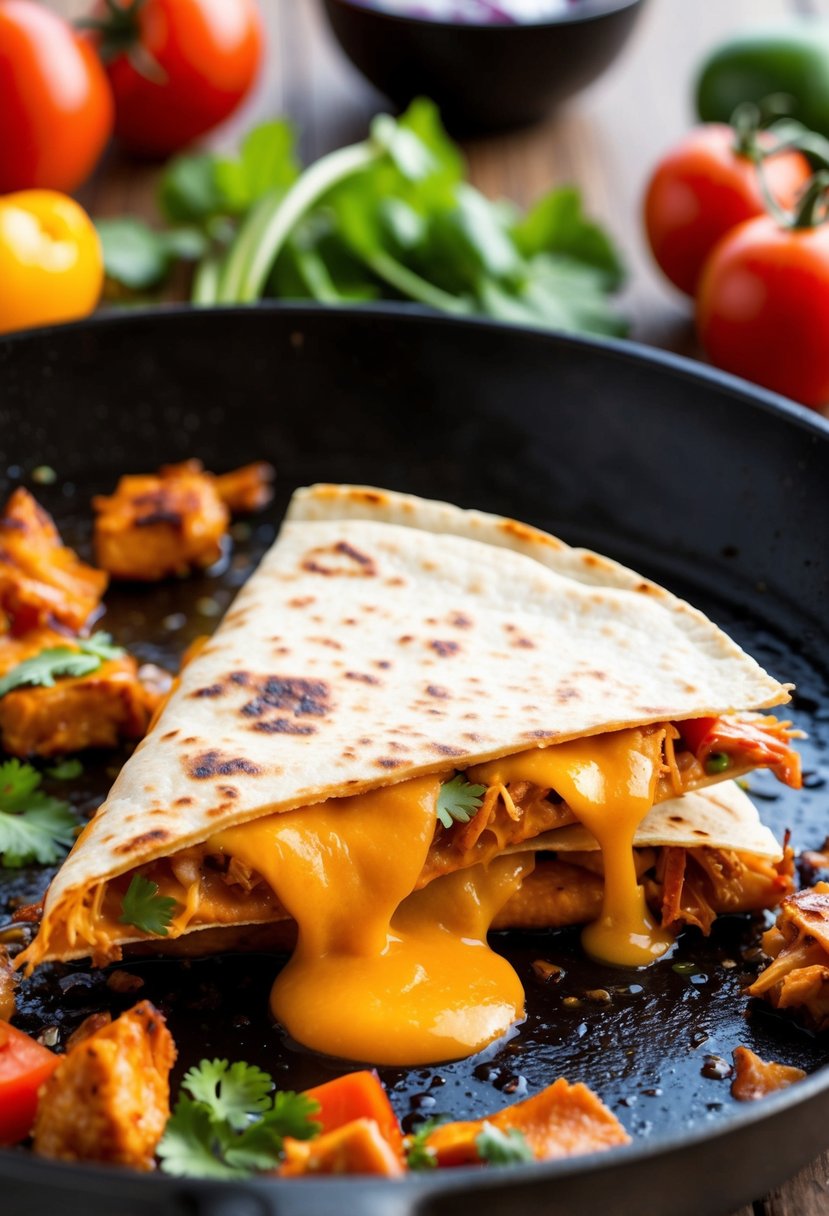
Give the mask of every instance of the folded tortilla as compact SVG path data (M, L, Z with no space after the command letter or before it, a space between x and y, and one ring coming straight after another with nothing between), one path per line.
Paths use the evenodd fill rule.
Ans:
M238 597L214 637L189 665L152 730L128 760L105 802L79 839L48 891L39 935L24 957L31 965L50 958L113 957L122 945L152 937L116 915L127 883L138 872L164 886L171 857L181 906L157 945L198 929L268 919L262 908L212 905L198 895L208 843L241 825L339 799L343 808L356 796L435 775L439 778L505 757L599 739L660 724L773 706L789 701L789 692L698 610L629 569L515 521L372 488L322 485L296 492L276 542ZM664 803L644 824L659 824L666 842L695 846L710 829L713 844L771 855L776 846L739 797L728 807L700 794L680 812ZM589 847L583 828L566 826L556 827L557 849Z

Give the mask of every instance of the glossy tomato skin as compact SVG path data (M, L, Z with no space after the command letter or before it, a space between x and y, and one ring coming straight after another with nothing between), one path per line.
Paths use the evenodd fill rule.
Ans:
M0 194L28 188L47 188L71 192L89 176L100 157L113 129L113 108L110 87L92 44L43 4L27 0L1 0L0 5Z
M645 227L652 252L663 273L680 290L693 297L704 263L714 246L732 228L750 218L766 213L756 167L748 157L735 153L735 131L726 124L706 124L696 128L659 163L649 183L644 202ZM811 173L809 164L800 152L789 152L767 159L764 170L770 191L781 205L790 209Z
M262 23L256 0L147 0L135 12L137 45L131 52L118 54L109 60L107 68L116 103L116 133L125 147L141 155L164 156L180 149L227 118L245 96L255 80L262 55L263 41ZM135 0L118 0L126 11L135 7Z
M829 225L800 230L782 229L768 216L747 221L723 239L709 259L701 278L697 302L697 328L702 345L714 364L816 409L829 403Z

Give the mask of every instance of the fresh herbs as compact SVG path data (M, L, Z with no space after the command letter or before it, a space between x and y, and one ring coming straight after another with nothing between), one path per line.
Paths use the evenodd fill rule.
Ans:
M0 764L0 863L9 868L17 868L30 863L49 864L60 860L72 845L77 824L66 802L49 796L40 790L42 778L40 773L30 765L12 759Z
M284 122L269 122L250 131L234 159L209 153L178 157L166 168L159 190L159 207L169 227L159 232L129 218L99 222L108 278L135 292L158 286L178 259L197 261L191 297L201 305L248 303L266 296L309 300L336 305L384 298L411 301L453 315L475 315L549 328L621 334L626 327L608 300L624 278L620 260L606 232L584 215L578 191L568 187L552 191L523 216L512 204L491 201L465 181L465 166L458 148L446 136L433 103L419 99L398 121L385 114L375 118L366 141L333 152L301 171L295 158L293 130Z
M174 898L159 895L159 885L139 874L135 874L122 900L122 910L119 923L131 926L149 934L162 937L168 936L168 928L175 914L178 904Z
M241 1178L255 1172L275 1169L281 1158L284 1138L309 1139L318 1133L320 1125L312 1118L319 1108L316 1102L304 1095L285 1090L271 1095L274 1085L270 1076L254 1066L239 1062L229 1065L227 1060L203 1060L197 1067L189 1070L182 1082L183 1090L157 1150L164 1172L182 1177Z
M46 769L46 774L54 780L65 781L74 780L82 775L84 770L81 760L76 757L65 759Z
M426 1119L409 1135L405 1139L406 1164L409 1169L415 1171L429 1170L437 1167L437 1156L435 1150L428 1145L428 1140L433 1131L443 1123L447 1121L447 1116Z
M512 1128L507 1131L503 1131L495 1125L485 1121L481 1130L475 1140L476 1150L481 1160L496 1165L514 1165L534 1161L535 1157L523 1133L518 1128Z
M26 686L53 687L59 677L81 677L96 671L105 661L121 657L125 653L123 649L113 645L111 635L102 632L85 639L73 639L73 645L47 648L13 667L0 681L0 698L15 689Z
M437 817L446 829L450 829L455 821L464 824L469 822L481 805L487 786L475 785L466 781L462 774L458 774L450 781L442 784L439 792L436 810Z

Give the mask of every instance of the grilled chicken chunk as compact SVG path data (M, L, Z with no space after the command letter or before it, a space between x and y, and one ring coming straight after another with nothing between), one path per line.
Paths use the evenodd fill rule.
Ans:
M170 1116L169 1073L176 1056L175 1046L161 1014L146 1000L85 1038L77 1039L41 1092L34 1132L34 1149L42 1156L65 1160L82 1160L124 1165L141 1170L152 1170L155 1150Z
M775 926L764 934L762 944L772 961L747 990L749 995L765 999L777 1009L795 1009L807 1024L818 1031L829 1030L829 883L822 882L784 898Z
M27 490L21 487L12 494L0 519L0 610L6 617L12 632L19 635L32 629L60 625L72 631L79 631L96 615L108 582L107 574L83 563L72 550L64 546L52 519Z

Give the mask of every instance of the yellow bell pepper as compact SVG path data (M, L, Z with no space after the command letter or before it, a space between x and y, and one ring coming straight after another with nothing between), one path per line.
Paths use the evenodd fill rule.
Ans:
M0 333L80 318L92 312L100 295L104 274L100 240L90 218L79 204L69 197L54 191L33 189L0 196Z

